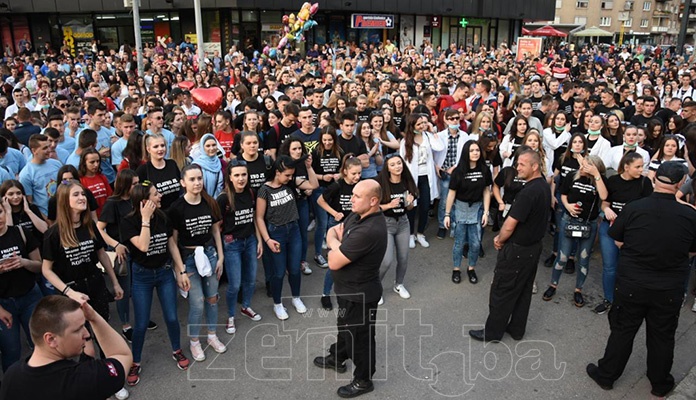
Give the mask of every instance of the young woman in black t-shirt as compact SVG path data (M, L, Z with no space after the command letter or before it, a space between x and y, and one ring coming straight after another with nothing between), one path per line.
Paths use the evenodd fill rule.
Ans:
M558 253L552 273L550 287L544 292L543 300L548 301L554 296L562 273L572 250L577 248L579 257L574 298L574 304L578 307L583 307L585 302L581 292L588 273L590 259L598 225L597 218L601 210L602 201L607 198L607 191L604 181L605 166L599 156L588 156L581 161L580 168L575 174L566 177L560 190L564 213L559 226L560 238ZM569 225L583 223L589 225L590 231L588 237L569 237L566 230Z
M111 261L105 250L105 244L88 210L84 187L76 180L62 182L57 188L57 223L48 229L45 235L42 254L43 258L42 273L57 291L81 303L87 302L107 321L109 316L109 296L101 270L96 266L97 262L101 263L114 287L114 298L119 301L123 296L123 291L115 275Z
M561 201L561 195L560 190L566 178L573 175L580 167L582 161L587 153L587 140L583 133L577 133L571 136L568 146L564 154L558 159L554 168L554 179L551 185L552 193L553 194L552 203L554 210L555 231L552 254L544 261L545 266L549 268L553 266L557 256L560 236L564 234L560 228L561 224L561 220L564 214L564 208ZM575 270L575 250L570 253L566 266L566 273L572 274Z
M455 241L453 249L453 266L452 281L457 284L461 282L461 274L460 267L465 242L469 243L467 272L470 283L474 284L478 283L475 267L479 256L480 242L482 226L486 226L489 216L492 176L482 157L478 142L470 141L464 144L458 165L453 171L446 202L446 211L444 220L445 228L449 229L451 221L450 213L454 205L456 214L454 219L456 223L455 232Z
M36 282L35 275L41 271L41 260L38 248L39 244L33 236L26 230L18 226L8 226L8 220L12 215L0 206L0 273L2 277L0 281L0 322L3 326L0 330L0 351L2 355L2 368L4 373L14 363L20 360L22 348L20 327L24 330L26 338L31 344L31 337L29 329L29 320L34 308L42 296Z
M385 162L385 167L376 178L382 188L382 198L380 202L380 208L384 213L387 223L388 243L384 258L380 266L380 282L392 266L396 266L396 273L393 290L405 299L410 298L410 294L403 284L408 265L408 257L410 234L410 225L406 212L414 208L414 202L420 195L418 187L403 158L397 152L387 155ZM384 303L382 297L380 304Z
M173 202L168 212L173 228L172 239L178 246L171 246L172 257L177 270L185 270L190 282L188 295L189 307L188 321L191 353L195 361L205 361L205 354L199 340L199 335L204 312L207 326L207 343L218 353L223 353L228 349L218 338L216 334L219 295L218 286L224 263L224 256L220 228L220 211L217 204L203 188L203 173L200 166L193 164L182 169L181 185L185 190L185 195Z
M239 143L240 141L241 150L237 157L241 160L245 161L247 165L248 178L251 189L255 192L266 182L266 177L270 164L271 159L270 156L265 156L258 151L259 147L259 138L256 133L247 131L240 134Z
M254 219L255 195L249 184L247 165L245 161L238 159L233 159L228 164L226 175L225 191L216 199L222 214L222 234L225 259L224 265L228 280L226 295L228 311L228 321L226 327L226 332L232 334L236 332L234 320L238 294L241 286L242 292L242 305L241 312L254 321L258 321L262 318L250 306L255 286L257 266L257 259L263 255L263 249Z
M327 230L327 224L328 216L326 211L317 204L322 195L328 187L340 179L342 151L338 145L335 129L331 125L322 130L320 137L320 144L314 152L312 156L313 166L319 185L312 193L310 197L310 203L314 212L316 224L314 238L314 246L315 253L314 260L317 265L322 268L328 268L328 263L322 253L322 248Z
M156 289L172 350L172 357L177 363L178 369L185 370L189 367L189 361L182 353L180 341L180 328L177 311L177 286L184 291L189 291L190 281L183 268L172 270L171 249L177 247L172 237L172 226L165 214L161 209L161 194L148 181L134 185L131 194L131 202L132 212L123 218L120 224L119 234L130 253L134 317L134 323L132 334L133 365L129 369L127 383L132 387L139 382L141 369L140 365L146 332L148 327L153 297L153 290Z
M303 274L308 275L313 273L306 261L306 257L308 246L308 237L307 230L310 221L309 204L308 198L319 185L316 175L312 166L313 161L312 156L308 154L306 148L301 140L295 137L288 137L283 143L279 150L279 154L290 156L295 164L295 171L292 181L288 184L295 189L295 197L299 218L298 222L300 231L301 243L301 268Z
M603 271L602 278L604 297L604 301L597 306L594 311L599 314L604 314L612 305L619 254L619 249L616 245L614 239L609 236L608 230L627 203L650 195L654 189L649 179L643 175L643 158L638 152L629 152L624 155L619 163L618 174L610 177L606 180L607 196L602 203L602 209L604 213L604 217L600 223L598 235L601 250Z
M269 282L274 303L274 311L278 319L283 320L287 319L288 315L285 308L281 302L283 280L287 271L292 297L292 303L298 313L302 314L308 311L300 298L301 274L300 270L302 243L297 239L300 235L299 218L294 191L289 185L295 174L295 161L288 156L280 155L275 161L273 171L269 176L270 180L261 187L258 193L255 217L258 230L265 245L264 252L268 252L271 257L271 261L268 266L264 265L266 272L266 278Z
M18 180L6 180L0 187L0 197L2 200L3 207L7 213L7 225L22 227L40 243L43 241L43 235L48 228L48 224L44 221L40 210L33 204L29 203L26 198L23 185Z
M317 203L324 213L330 215L327 224L328 229L342 222L352 209L351 197L354 186L360 181L362 168L361 161L354 154L350 153L343 158L340 174L340 178L326 188L323 194L318 198ZM326 309L331 310L332 306L330 298L330 292L333 285L333 281L331 271L327 269L324 280L324 286L321 300L322 306Z
M167 152L166 145L166 140L162 134L146 134L143 138L143 146L146 150L148 162L138 167L136 172L141 182L147 181L151 182L162 195L162 206L163 210L167 210L176 199L180 198L181 189L181 185L180 181L181 175L179 168L174 160L164 158Z

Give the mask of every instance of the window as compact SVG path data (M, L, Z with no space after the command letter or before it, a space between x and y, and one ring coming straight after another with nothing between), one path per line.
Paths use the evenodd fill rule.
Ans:
M640 27L643 28L647 28L648 26L648 19L641 19Z
M651 2L647 1L646 0L643 4L643 11L650 11L651 9Z
M574 24L577 25L585 25L587 21L587 18L585 17L578 17L576 16L574 20Z
M556 0L556 9L558 9L562 8L562 0Z
M613 1L603 1L601 4L601 8L604 10L609 10L613 9Z
M601 17L600 20L600 26L606 27L611 26L611 17Z
M580 0L576 2L576 8L588 8L588 0Z
M633 10L633 1L626 1L624 4L624 10L628 11Z
M623 26L626 27L631 27L632 25L632 18L630 18L625 21L624 22Z
M557 16L554 19L553 24L556 25L561 24L561 17Z

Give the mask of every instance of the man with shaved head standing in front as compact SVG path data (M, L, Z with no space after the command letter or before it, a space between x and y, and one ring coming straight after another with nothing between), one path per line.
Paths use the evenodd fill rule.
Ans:
M387 233L386 220L379 206L381 198L381 188L375 180L360 181L354 188L351 199L352 213L346 218L345 222L330 229L327 236L327 244L331 250L328 255L329 266L334 280L334 288L339 309L337 320L338 335L337 342L330 347L328 356L315 358L314 363L318 367L334 369L342 374L346 369L345 360L352 359L355 366L353 381L348 385L340 387L337 392L339 396L347 398L359 396L372 391L374 387L371 379L375 371L375 338L374 323L379 300L382 295L382 288L379 276L379 269L387 247Z

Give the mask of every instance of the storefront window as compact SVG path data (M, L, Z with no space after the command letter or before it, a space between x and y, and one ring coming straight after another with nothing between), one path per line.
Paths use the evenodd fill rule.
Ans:
M243 10L242 13L242 22L254 22L258 21L258 14L256 11L252 10Z
M283 29L281 12L277 11L265 11L261 13L261 37L264 44L268 44L272 47L276 47L280 39L280 35L279 32Z

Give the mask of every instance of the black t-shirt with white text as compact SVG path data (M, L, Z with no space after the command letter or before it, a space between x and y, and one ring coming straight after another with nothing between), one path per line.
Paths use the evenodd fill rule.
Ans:
M211 241L212 237L211 229L214 223L218 221L213 215L212 210L206 201L202 197L197 205L188 203L184 197L180 197L172 205L167 213L174 229L178 231L178 245L185 247L205 246Z
M567 202L570 204L581 202L581 206L582 211L576 217L585 220L593 220L597 218L601 208L601 200L594 184L594 178L583 176L576 180L571 177L565 180L561 189L560 193L567 196Z
M130 215L124 218L120 225L120 235L128 248L134 262L146 268L159 268L165 265L170 259L170 254L168 248L168 240L172 233L172 227L164 213L158 210L153 216L150 222L150 240L147 252L142 252L136 248L131 239L140 235L142 228L142 219L134 215Z
M28 258L30 253L39 246L39 242L25 229L15 226L7 226L7 231L0 238L0 260L4 260L12 257L15 255L24 258ZM13 297L19 297L27 294L34 286L36 282L35 274L25 268L18 268L2 274L2 279L0 279L0 297L5 299ZM19 229L23 229L24 238L23 239ZM14 321L14 323L19 323L19 321Z
M400 199L398 207L388 209L383 212L386 217L393 217L398 218L406 214L406 207L405 203L406 199L406 194L407 190L405 184L402 182L394 183L390 181L389 184L390 186L389 191L391 194L389 200L386 204L390 203L393 199L398 198ZM414 195L416 194L410 193Z
M475 168L471 169L463 176L455 169L450 182L449 189L456 191L456 199L463 202L472 203L478 202L483 200L484 189L492 184L492 177L489 168L478 165Z
M607 179L606 184L608 195L606 200L609 204L609 207L619 216L625 205L632 201L649 196L653 192L653 188L652 184L648 178L643 176L637 179L627 180L623 179L619 173Z
M259 154L255 161L248 161L242 157L247 163L247 171L250 188L256 192L262 185L266 182L267 172L266 162L263 154Z
M352 204L350 200L352 196L352 191L355 186L347 183L344 179L340 179L337 181L330 184L322 195L323 198L330 207L336 211L344 214L344 218L341 220L342 222L352 209Z
M77 240L79 244L77 247L66 248L61 245L60 240L60 235L57 224L52 226L46 231L45 236L42 255L44 259L53 262L53 271L66 283L73 281L85 279L101 272L96 266L98 259L98 250L105 248L106 245L98 231L95 223L91 228L94 233L95 237L90 237L89 229L85 226L81 226L75 229Z
M312 165L313 169L317 175L335 174L339 173L341 165L341 158L333 154L333 152L328 150L324 150L322 151L315 151L312 157ZM319 185L322 187L327 187L334 182L332 181L327 182L321 179L319 179Z
M223 192L217 199L218 206L222 212L223 219L222 231L223 236L232 235L234 239L245 239L255 234L254 214L255 208L255 200L250 190L244 190L243 192L234 194L234 210L230 205L229 199L227 193Z
M155 168L149 160L146 164L139 166L136 172L141 183L147 180L153 184L162 196L161 203L161 208L166 211L181 194L181 186L180 182L181 176L180 171L177 165L173 160L166 159L164 168L160 169Z

